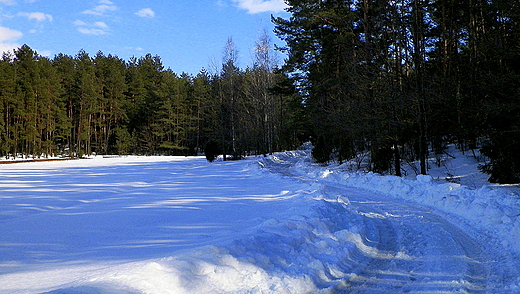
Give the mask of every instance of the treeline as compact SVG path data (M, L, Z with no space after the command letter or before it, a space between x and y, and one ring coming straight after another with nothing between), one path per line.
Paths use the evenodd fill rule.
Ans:
M276 72L270 40L265 34L256 44L254 65L244 70L237 67L235 46L230 38L226 46L223 61L217 72L211 74L204 70L195 76L184 74L179 75L164 67L159 56L150 55L125 61L113 55L106 55L101 52L91 58L87 52L81 51L75 56L60 54L51 59L39 55L26 44L10 54L5 53L0 61L0 155L6 157L64 155L75 157L93 154L138 154L191 155L203 152L208 145L211 152L237 158L246 154L262 154L285 148L293 148L298 145L288 108L292 101L298 100L289 86L285 93L269 89L284 87L284 76Z
M277 35L287 43L284 49L288 56L284 69L292 78L298 89L305 107L306 129L315 142L314 157L323 162L334 158L340 161L351 159L364 153L371 155L371 169L378 172L391 172L400 176L403 162L419 161L418 173L427 174L429 156L443 153L447 143L457 143L464 151L481 147L481 152L491 160L481 168L491 175L490 181L505 183L520 182L520 3L516 0L360 0L338 1L308 0L288 0L290 19L274 18Z

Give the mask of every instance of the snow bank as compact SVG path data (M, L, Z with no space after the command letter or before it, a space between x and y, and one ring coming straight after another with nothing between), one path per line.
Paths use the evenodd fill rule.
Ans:
M362 216L350 213L343 202L323 199L317 202L312 197L318 195L317 191L309 191L307 197L299 199L287 214L292 216L266 219L261 225L252 228L248 234L237 238L229 244L212 245L195 248L176 253L170 257L133 262L113 263L90 265L64 265L59 269L48 269L9 274L0 276L0 292L11 293L40 293L44 290L46 294L79 293L162 293L266 293L278 294L288 293L334 293L348 287L347 281L356 278L356 272L368 258L380 256L379 251L366 242L368 233L365 228L359 226ZM311 206L311 202L320 207Z
M515 190L487 186L485 185L477 189L472 189L456 183L436 183L430 175L418 175L415 180L392 176L382 176L378 174L361 172L351 173L343 171L340 166L325 167L312 163L309 151L293 151L277 154L260 162L260 166L292 161L297 161L290 168L292 173L335 184L364 189L370 191L412 201L465 219L474 225L488 231L502 241L501 245L514 250L520 253L520 197Z
M310 189L305 196L294 200L293 207L286 211L286 217L281 216L267 219L261 224L251 228L248 234L237 238L228 244L206 246L185 251L166 258L125 264L110 267L90 273L86 282L82 281L48 294L58 294L65 290L86 289L86 284L90 288L84 293L98 293L94 291L117 291L127 293L199 293L270 293L274 294L305 293L332 293L348 288L348 281L355 278L360 266L370 258L382 255L371 244L367 244L367 229L359 226L362 216L350 212L343 202L326 199L314 199L320 192Z

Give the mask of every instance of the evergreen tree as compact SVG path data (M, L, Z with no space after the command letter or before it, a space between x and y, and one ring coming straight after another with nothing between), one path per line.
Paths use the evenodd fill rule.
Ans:
M195 137L195 144L197 152L202 152L206 142L211 140L218 141L218 122L219 118L218 113L218 101L212 96L212 81L207 71L203 69L193 79L193 91L194 109L193 114L195 118L193 123L196 130Z
M14 133L14 127L13 122L14 114L14 110L16 99L15 95L16 89L16 79L15 68L12 62L13 58L12 54L4 53L0 62L0 109L1 113L0 118L0 151L2 156L10 157L10 155L15 156L16 151L14 147L17 134Z
M129 129L136 141L136 152L148 154L155 154L158 150L160 144L159 140L153 130L153 127L157 122L158 117L156 115L162 95L161 88L164 68L160 57L148 54L143 57L131 60L129 66L127 78L128 87L127 98L129 103L127 103L127 111L130 124Z
M15 51L14 63L16 80L16 91L15 93L16 105L14 109L15 124L15 134L18 135L16 145L18 151L26 156L31 155L36 155L39 151L40 139L38 135L38 107L39 103L38 86L40 79L38 64L38 55L29 46L25 45Z
M491 175L489 181L500 183L520 183L520 159L518 152L520 145L520 55L520 5L516 1L500 0L486 3L488 10L483 10L486 29L484 36L475 42L480 42L478 50L480 54L476 56L476 67L478 71L475 75L480 83L479 94L486 124L486 141L481 151L485 155L489 157L490 162L483 166L483 171Z
M76 69L75 76L73 104L74 144L75 154L80 157L101 151L99 136L100 136L99 129L100 121L99 114L101 110L99 101L102 99L102 84L96 74L96 69L93 59L83 49L75 56L75 65Z
M154 127L154 131L159 138L161 143L159 147L170 154L181 155L193 154L195 148L194 143L189 141L191 133L195 131L192 127L192 120L194 120L191 107L192 103L192 84L189 76L183 75L179 77L169 70L164 72L163 83L163 97L159 102L157 115L158 119Z
M61 147L62 139L67 135L70 125L66 115L65 103L61 98L63 88L61 87L58 73L56 69L48 58L40 57L38 63L40 69L39 74L38 97L39 101L38 110L38 117L37 121L39 126L39 136L41 140L41 145L37 147L43 155L55 155L61 153Z
M359 40L354 32L355 16L350 3L337 1L288 1L290 6L288 11L294 15L288 21L281 18L275 19L277 33L288 45L284 49L288 54L288 59L285 66L286 70L293 73L293 77L301 93L308 112L309 124L313 129L313 137L318 143L314 153L331 153L333 149L349 145L344 143L355 137L351 132L349 120L354 117L351 113L355 111L355 98L359 93L357 87L356 78L353 74L358 63L356 51L360 44ZM318 156L320 160L328 160L328 156ZM341 154L351 153L346 150L342 150Z
M127 87L125 79L126 65L122 59L111 55L105 56L102 52L98 52L94 59L96 70L96 76L101 83L102 89L102 94L99 101L99 113L97 113L99 123L97 127L99 135L99 140L100 152L106 154L116 151L115 144L120 140L122 135L121 130L126 127L128 119L124 109L125 92L127 91ZM116 135L115 130L119 128L119 136Z
M73 126L72 122L75 121L74 114L75 92L75 62L73 57L59 53L52 61L53 65L57 72L59 83L61 90L60 94L58 98L65 114L65 115L61 121L60 127L62 131L61 134L55 137L56 144L60 152L64 152L71 156L75 155L75 129Z

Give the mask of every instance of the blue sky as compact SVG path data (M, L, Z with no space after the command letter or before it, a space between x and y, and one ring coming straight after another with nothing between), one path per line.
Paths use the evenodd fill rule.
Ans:
M228 38L232 38L239 53L238 61L241 68L251 64L254 44L265 29L269 34L273 43L281 44L272 32L271 15L288 17L283 0L179 0L157 1L133 0L70 0L66 1L50 0L0 0L0 51L6 51L27 44L41 55L52 57L59 52L75 56L81 48L93 56L100 50L106 54L114 54L126 60L133 56L139 57L149 53L160 56L165 66L178 73L184 72L196 74L203 68L211 70L222 61L223 51Z

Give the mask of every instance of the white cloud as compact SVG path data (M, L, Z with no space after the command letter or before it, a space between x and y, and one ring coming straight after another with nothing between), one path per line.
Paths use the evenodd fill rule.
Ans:
M14 5L15 3L15 1L13 0L0 0L0 3L3 3L9 5Z
M108 25L105 24L107 23L101 22L95 22L94 25L94 27L105 29L108 29Z
M16 43L15 42L23 36L23 33L19 31L10 29L5 27L0 27L0 52L7 52L20 47L20 45Z
M21 12L17 14L20 16L24 16L31 20L44 21L46 20L53 21L53 19L52 15L43 13L42 12L38 12L26 13Z
M105 35L109 33L109 27L106 23L99 21L91 24L84 22L80 20L75 20L74 25L78 27L77 30L81 33L91 35Z
M86 10L81 13L85 14L100 15L105 15L105 13L118 10L118 7L114 5L114 3L110 1L106 0L100 0L99 3L100 5L97 6L92 9Z
M74 25L79 26L87 26L87 23L84 22L80 20L76 20L74 23Z
M14 30L4 27L0 27L0 43L8 42L11 41L15 41L22 37L23 36L22 32Z
M250 14L266 12L271 12L275 13L284 11L284 9L288 7L283 0L266 0L268 1L260 0L232 0L242 9L247 10Z
M135 13L135 14L140 17L144 17L153 18L155 17L155 12L150 8L144 8Z

